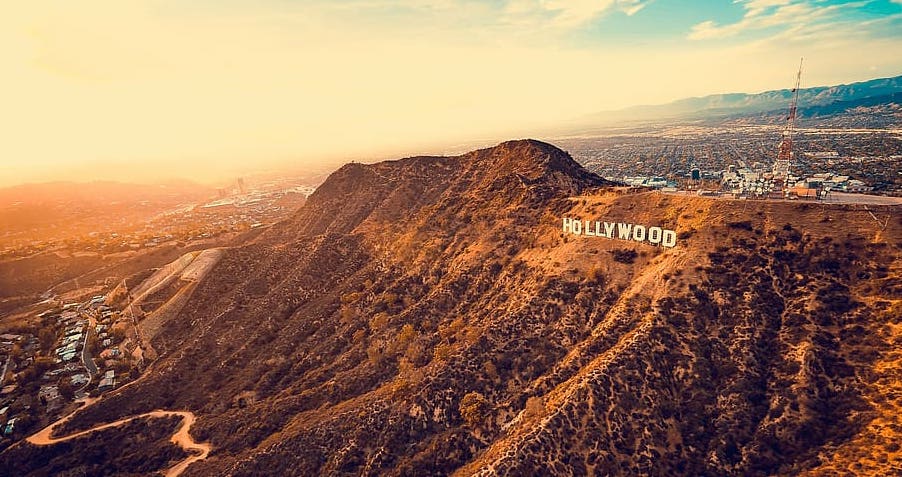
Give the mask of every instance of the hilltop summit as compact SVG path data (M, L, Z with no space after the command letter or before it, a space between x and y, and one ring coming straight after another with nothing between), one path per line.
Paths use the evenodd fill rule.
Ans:
M611 183L586 170L567 153L553 145L531 139L504 142L494 147L473 152L462 157L471 162L471 167L480 168L500 174L516 174L528 184L543 182L572 195L577 194L588 188L611 185Z
M371 164L350 163L343 166L331 175L308 199L308 203L290 223L276 228L275 236L290 228L294 235L313 236L325 233L349 233L364 222L404 221L414 217L427 208L439 214L458 213L463 208L479 213L489 208L499 213L508 208L534 207L591 189L614 185L586 170L567 153L552 145L534 140L520 140L501 143L496 146L453 157L414 157Z

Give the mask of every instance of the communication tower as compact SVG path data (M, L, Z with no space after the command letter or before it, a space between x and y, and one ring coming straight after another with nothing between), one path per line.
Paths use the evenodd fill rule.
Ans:
M794 87L792 90L792 98L786 125L783 131L781 141L778 146L778 153L777 158L773 166L773 176L775 184L775 190L781 192L785 195L789 186L791 171L791 165L793 157L793 139L799 92L802 64L803 59L800 59L800 63Z

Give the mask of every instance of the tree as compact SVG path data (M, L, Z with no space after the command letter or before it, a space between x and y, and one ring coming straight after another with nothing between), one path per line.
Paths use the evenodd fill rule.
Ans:
M73 387L69 378L62 378L58 383L58 389L60 394L64 399L68 401L74 399L74 391Z
M469 427L474 428L482 424L488 416L491 406L484 396L480 393L475 391L466 394L461 401L459 405L459 411L462 417Z
M35 363L24 370L20 375L19 382L22 384L26 384L35 381L48 370L52 368L54 364L52 358L44 356L40 356L35 359Z
M353 292L342 295L340 299L342 304L350 304L359 301L362 295L358 292Z
M383 352L380 348L377 343L372 343L367 349L367 356L370 363L377 366L381 364L385 356Z
M116 343L121 342L125 337L126 333L124 327L114 327L109 330L109 334L115 344Z
M113 367L117 375L125 375L129 373L131 368L130 364L126 360L121 360L116 363Z
M629 249L616 249L609 252L613 255L614 261L625 264L632 264L638 256L638 254L635 250Z
M371 331L376 332L381 330L388 324L389 318L388 313L380 312L375 315L371 318L369 323Z
M22 357L23 357L24 353L20 345L18 344L14 344L11 349L10 351L10 355L13 361L19 362Z
M407 347L403 355L408 361L416 366L421 366L425 364L426 354L426 350L423 344L418 341L412 341Z
M497 368L492 361L486 361L483 366L486 375L496 383L500 378L498 373Z
M433 351L434 357L435 360L444 361L450 358L453 352L453 347L450 345L445 343L441 343L436 345Z
M398 339L398 347L402 348L406 346L417 338L417 333L414 329L412 325L408 323L403 326L399 334Z
M340 319L341 323L348 324L352 323L356 315L356 314L353 308L349 306L342 306L340 313Z
M41 350L45 351L49 351L53 346L56 342L57 338L57 334L49 327L41 328L38 333L38 337L40 344Z
M599 266L595 266L588 270L587 275L587 280L592 283L596 283L600 284L604 283L605 277L602 268Z

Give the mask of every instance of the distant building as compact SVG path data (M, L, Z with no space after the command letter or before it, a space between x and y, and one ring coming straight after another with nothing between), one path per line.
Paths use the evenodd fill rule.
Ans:
M98 386L98 391L104 392L112 389L116 387L115 372L114 370L109 370L105 372L105 373Z
M818 193L819 189L814 187L796 187L792 187L789 191L789 196L801 199L818 199L819 195Z
M5 427L4 426L3 434L8 436L13 434L15 431L15 424L18 418L11 418L7 423Z
M54 404L62 398L56 385L45 385L40 388L38 395L39 399L44 403L50 406Z
M847 192L855 192L853 193L867 192L873 190L873 188L868 186L863 182L859 180L852 179L847 182L843 190Z
M831 158L839 158L839 153L835 151L824 151L822 152L806 152L805 155L809 157L822 159Z
M78 317L78 313L73 311L68 311L61 314L60 317L61 322L65 322Z
M668 181L663 177L651 177L646 180L642 185L649 187L659 188L668 186Z
M84 336L83 334L79 332L79 333L67 336L64 340L62 344L67 345L71 343L77 343L81 341Z
M82 373L76 374L71 377L70 381L73 386L79 387L83 386L88 383L90 379L88 375Z

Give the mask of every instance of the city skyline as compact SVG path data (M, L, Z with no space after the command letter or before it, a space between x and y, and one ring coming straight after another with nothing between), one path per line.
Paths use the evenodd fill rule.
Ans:
M2 123L0 186L59 179L155 180L190 178L203 182L232 177L257 167L312 167L415 151L436 152L455 142L502 139L593 113L716 93L765 91L790 87L800 56L806 57L802 87L846 83L902 73L901 1L850 2L778 0L723 2L647 1L576 1L354 0L341 2L193 2L189 5L169 1L68 3L39 2L17 5L0 22L7 83L0 98L7 107Z

